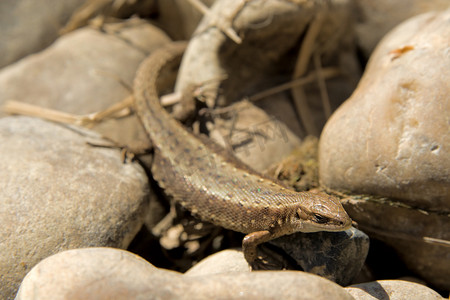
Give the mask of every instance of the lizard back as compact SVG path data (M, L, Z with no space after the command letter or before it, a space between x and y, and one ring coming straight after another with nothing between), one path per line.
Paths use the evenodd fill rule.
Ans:
M333 215L335 210L338 223L333 226L346 226L348 217L339 202L332 201L324 205L321 201L314 204L309 193L300 193L292 191L252 170L235 158L222 155L215 144L192 134L168 114L159 102L158 80L165 72L176 71L187 43L175 42L152 53L141 65L137 73L134 84L134 91L136 111L155 148L155 157L152 167L152 175L164 191L184 207L203 220L233 230L245 233L271 229L277 231L277 236L292 233L296 231L310 231L306 227L302 230L301 225L294 225L294 218L306 218L298 214L298 207L304 207L307 212L313 204Z

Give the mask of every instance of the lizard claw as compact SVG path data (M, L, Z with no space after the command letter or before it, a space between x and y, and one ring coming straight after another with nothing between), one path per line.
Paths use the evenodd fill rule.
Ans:
M269 262L262 257L260 256L258 256L250 265L252 271L263 270L267 270L271 269L268 267L270 266Z

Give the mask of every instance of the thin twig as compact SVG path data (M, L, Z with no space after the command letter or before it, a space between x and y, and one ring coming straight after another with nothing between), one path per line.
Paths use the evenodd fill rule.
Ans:
M41 118L47 120L60 123L76 125L87 127L90 127L100 122L110 118L117 118L126 116L131 114L131 109L133 101L133 97L131 95L118 103L114 104L108 108L102 111L90 114L83 115L79 115L67 113L26 103L12 100L7 101L2 108L3 112L10 114L24 115Z
M324 17L324 13L318 11L316 15L312 21L310 25L300 48L299 52L298 57L294 71L293 77L297 78L304 75L306 71L312 55L314 49L314 45L319 34L322 24Z
M325 82L325 80L321 64L320 58L320 54L316 53L314 53L313 58L314 63L317 74L317 80L320 92L322 103L323 108L326 119L328 119L331 115L331 107L329 98Z
M117 103L116 103L104 110L96 113L90 114L88 116L92 121L93 123L97 123L106 119L111 118L118 118L130 115L132 111L132 107L133 105L134 99L133 95L130 95L123 100Z
M160 102L163 107L175 105L175 104L180 102L182 98L182 92L174 92L160 97Z
M428 237L423 237L423 240L428 243L433 244L445 246L450 247L450 242L449 240L445 240L436 238Z
M304 77L298 78L291 81L274 87L261 92L249 97L248 99L253 102L272 95L289 89L295 87L301 86L312 82L316 80L320 74L316 71L311 73ZM321 76L325 79L331 78L340 74L340 71L336 68L326 68L321 70Z
M78 125L80 121L80 118L72 114L66 113L29 104L13 100L8 100L2 108L2 111L8 114L14 114L31 116L38 117L48 120L61 123L70 124L74 124Z
M314 44L321 28L324 17L324 13L318 12L310 25L299 51L298 57L294 71L293 78L297 78L303 75L306 71L314 49ZM302 87L296 87L291 90L297 112L297 113L301 118L302 122L305 127L307 134L311 135L318 136L319 131L314 122L311 111L307 102L305 93Z

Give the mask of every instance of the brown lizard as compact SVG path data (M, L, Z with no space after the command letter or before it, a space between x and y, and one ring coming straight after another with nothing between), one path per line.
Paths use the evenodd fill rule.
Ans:
M225 150L205 138L192 134L162 108L159 101L158 78L165 72L173 71L178 67L186 45L184 42L174 42L153 52L140 66L134 81L135 109L148 135L154 144L155 156L152 168L152 175L166 193L200 219L228 229L248 234L243 239L243 250L245 258L251 266L255 266L257 257L256 249L257 245L275 238L297 232L340 231L348 229L351 225L351 221L338 199L325 193L295 192L270 179L263 176L252 170L236 158L224 154Z

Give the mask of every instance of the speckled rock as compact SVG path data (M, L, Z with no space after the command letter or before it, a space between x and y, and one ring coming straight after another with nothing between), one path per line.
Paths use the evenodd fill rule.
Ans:
M335 113L328 122L322 134L319 147L320 177L323 184L333 189L350 191L354 193L378 195L372 198L361 196L347 199L344 207L351 217L359 224L361 229L393 246L409 268L428 282L443 289L450 289L450 264L448 246L430 241L430 239L450 240L450 165L450 124L447 119L450 112L449 84L450 78L450 26L450 9L443 12L432 12L412 18L397 27L385 37L373 54L357 90Z
M4 0L0 2L0 33L3 37L0 41L0 53L2 53L0 60L0 68L9 64L27 55L40 50L52 43L58 36L58 32L64 25L73 10L82 4L85 0L73 0L59 1L55 2L51 0L36 1L30 0Z
M450 56L448 55L450 30L448 23L450 16L450 10L440 13L433 12L416 17L404 23L391 32L382 42L374 53L356 91L331 117L323 131L320 142L320 176L323 183L331 188L348 190L360 193L374 194L402 199L408 204L425 208L450 210L450 126L448 122L450 82Z
M94 248L72 250L63 252L48 258L37 265L25 278L18 293L17 300L37 300L44 299L48 300L103 299L241 299L298 299L302 300L341 299L353 299L343 288L323 278L303 272L262 272L222 274L199 276L184 276L179 273L155 268L137 256L124 251L108 248Z
M250 166L255 170L262 172L275 163L279 162L301 143L300 138L283 122L293 115L287 113L283 119L280 112L279 118L269 114L248 101L242 101L229 106L228 109L233 117L227 117L223 118L217 117L214 121L214 127L211 126L211 130L210 135L213 140L224 147L233 149L233 154L243 162ZM286 107L283 107L285 112L290 110Z
M269 242L273 246L269 247L264 244L259 246L259 254L268 262L265 268L269 270L275 269L281 266L290 269L300 268L305 271L328 279L341 285L346 285L352 282L352 281L360 271L368 252L369 246L369 239L364 233L354 228L347 230L348 231L332 233L328 232L310 233L298 233L278 238ZM246 272L250 271L247 263L243 255L242 251L232 250L225 250L212 255L202 260L185 273L190 276L237 272ZM282 249L282 251L275 250L274 246ZM295 261L294 265L291 263Z
M443 299L437 292L421 284L399 280L382 280L378 281L354 285L345 288L355 299L362 300L374 300L378 299L401 300L407 299L414 300L420 300L425 299L429 300L436 299Z
M291 235L283 236L275 240L268 242L282 248L284 252L290 256L302 270L318 275L344 286L350 284L355 277L359 274L367 256L369 249L369 237L363 232L353 227L345 231L341 232L296 233Z
M126 247L142 225L148 205L148 188L146 174L137 163L123 163L119 150L94 147L86 143L106 144L98 135L92 132L75 128L70 128L36 119L21 117L0 118L0 241L0 299L13 299L21 280L33 266L43 259L60 251L73 248L93 246L110 246L122 248Z
M152 51L170 40L165 33L146 22L135 19L119 24L112 24L104 27L104 32L88 28L81 29L62 36L53 44L42 52L25 58L5 68L0 71L0 105L11 99L69 113L80 114L87 114L100 111L125 98L131 93L120 81L131 87L138 64ZM93 128L101 134L122 144L128 144L132 141L145 140L146 137L135 115L124 118L109 120Z

